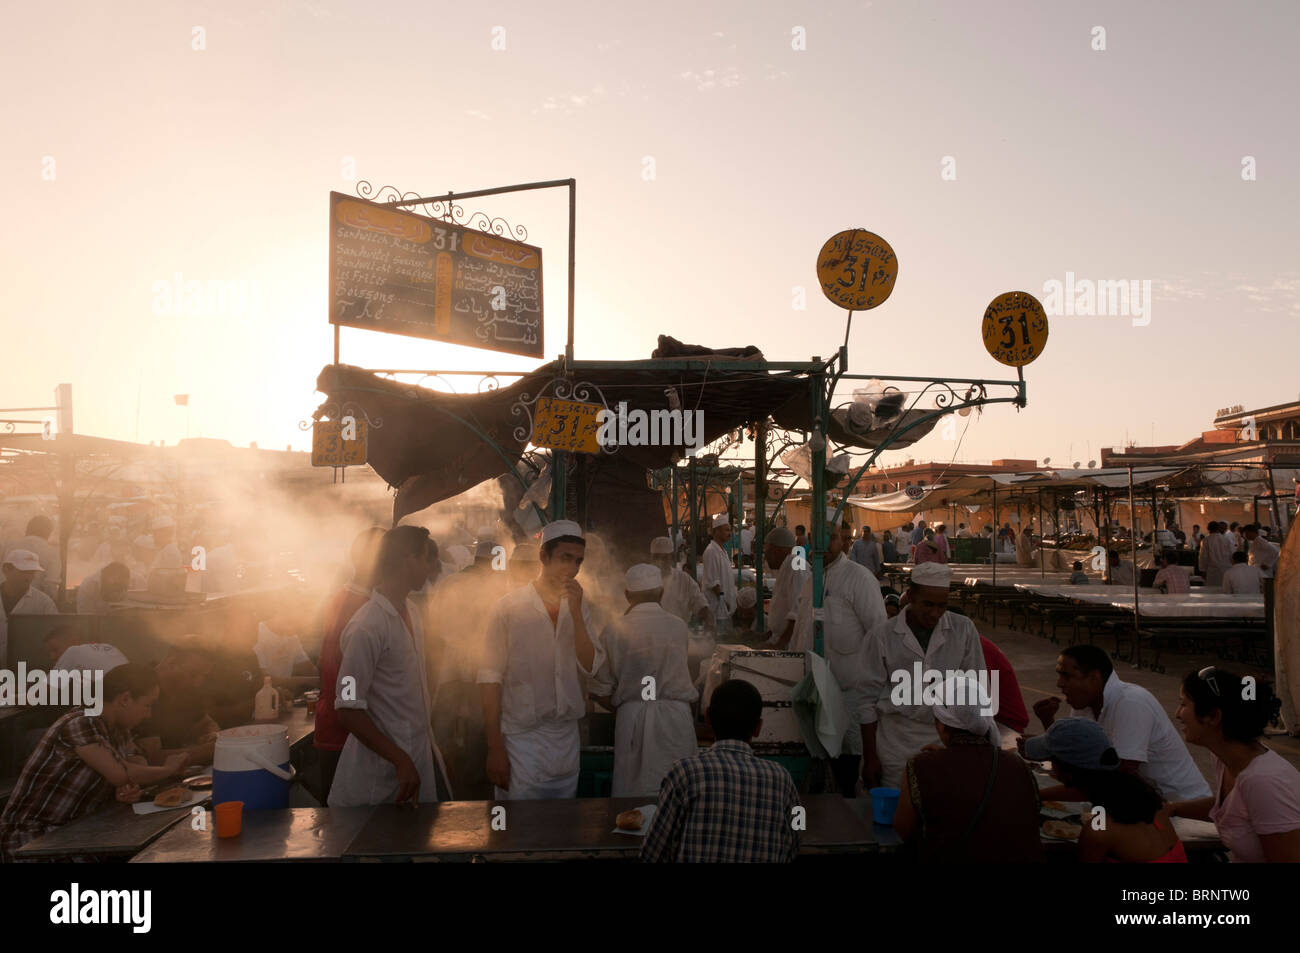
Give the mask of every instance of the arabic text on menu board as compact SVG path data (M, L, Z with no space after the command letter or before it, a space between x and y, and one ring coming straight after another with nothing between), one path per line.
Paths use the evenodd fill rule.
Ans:
M538 357L543 355L542 274L541 249L402 210L330 192L330 321L334 324L445 341L468 346Z

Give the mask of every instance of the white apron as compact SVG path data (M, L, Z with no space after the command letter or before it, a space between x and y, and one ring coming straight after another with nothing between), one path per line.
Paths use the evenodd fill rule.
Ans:
M510 766L510 789L494 788L494 796L498 800L558 799L576 797L580 759L580 734L577 720L560 722L543 722L531 730L503 735Z
M900 789L907 760L913 757L926 745L939 743L933 711L929 706L911 710L924 717L919 718L900 712L881 712L876 723L876 752L882 766L882 785Z
M697 750L696 736L690 706L685 701L657 700L653 701L630 701L619 705L616 716L615 737L615 756L612 789L612 797L657 797L661 783L671 766L678 760L695 755Z

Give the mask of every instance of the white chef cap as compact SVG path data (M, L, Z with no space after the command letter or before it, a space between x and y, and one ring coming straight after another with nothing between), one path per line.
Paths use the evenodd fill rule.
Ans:
M922 587L947 588L951 585L952 571L948 565L934 562L927 562L917 566L912 571L910 577L912 583Z
M474 560L474 556L467 547L458 544L447 547L447 555L454 564L458 572L469 566Z
M632 566L625 574L627 592L644 592L662 588L663 584L662 575L657 566L642 563Z
M42 567L36 554L28 550L20 549L12 549L5 554L3 562L7 565L11 565L19 571L42 571Z
M712 528L718 528L724 526L728 526L730 522L729 519L728 514L722 513L714 516L712 520Z
M757 600L757 593L755 587L746 586L739 589L737 593L736 600L738 607L749 608L755 608Z
M584 534L580 526L576 522L568 520L559 520L547 524L542 531L541 542L545 543L563 536L571 536L584 539Z
M980 713L986 706L982 703L978 682L966 674L951 673L946 679L943 688L944 703L934 706L935 718L949 727L959 729L977 736L986 737L995 748L1000 744L1000 733L992 716ZM999 701L995 696L990 698L987 708L996 713Z
M667 535L653 538L650 545L650 551L651 555L670 555L675 551L671 540Z

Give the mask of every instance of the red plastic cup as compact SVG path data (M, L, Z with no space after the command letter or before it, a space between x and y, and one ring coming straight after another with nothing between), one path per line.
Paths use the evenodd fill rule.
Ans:
M242 831L242 816L243 802L237 801L228 801L215 805L213 809L215 817L217 837L222 838L237 837Z

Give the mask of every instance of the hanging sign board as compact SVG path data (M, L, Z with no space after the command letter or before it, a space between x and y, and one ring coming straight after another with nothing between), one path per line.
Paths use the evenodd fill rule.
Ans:
M865 229L852 229L837 233L824 244L817 258L817 274L820 287L827 298L835 304L851 311L869 310L882 304L892 292L897 277L898 263L892 247L884 239Z
M540 248L380 204L330 192L330 323L435 340L479 348L536 357L543 357L542 268Z
M365 418L354 418L355 423L349 423L345 429L341 421L316 421L313 426L312 443L312 467L336 467L365 465L367 458L367 424ZM344 439L344 430L350 439Z
M531 441L533 445L560 451L596 454L602 452L597 437L599 429L598 414L606 408L599 404L543 397L538 399Z
M986 309L982 323L982 338L987 351L998 361L1007 366L1022 367L1037 359L1043 351L1048 335L1048 320L1041 303L1031 294L1019 290L998 295Z

